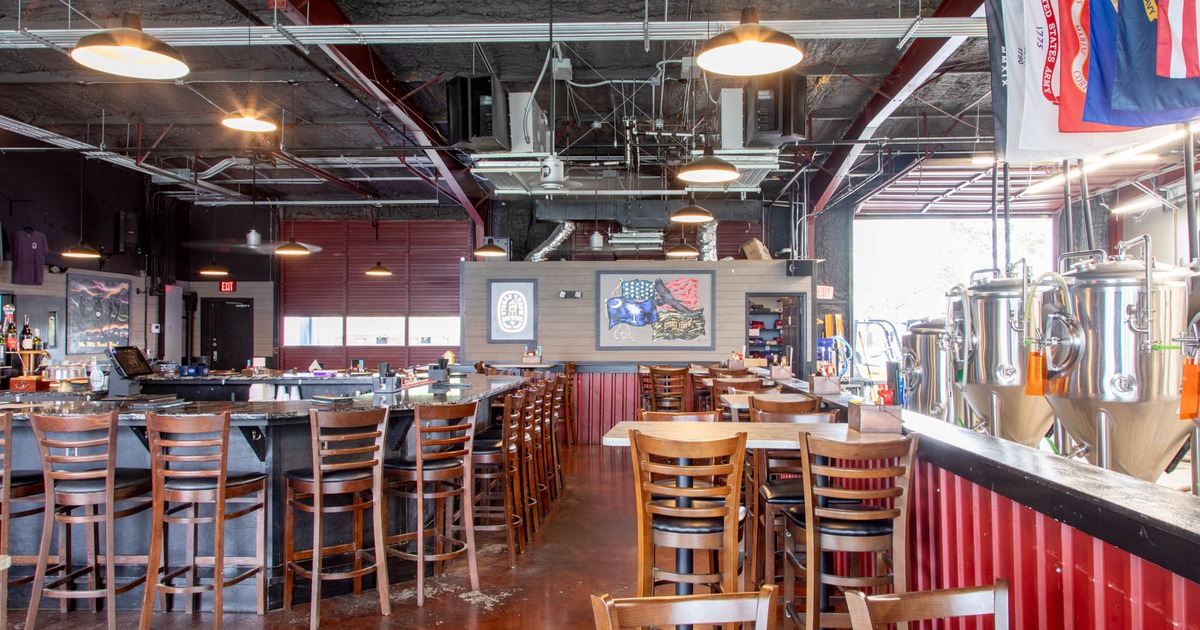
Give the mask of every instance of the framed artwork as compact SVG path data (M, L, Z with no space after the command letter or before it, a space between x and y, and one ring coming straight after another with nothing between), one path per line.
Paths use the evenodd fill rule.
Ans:
M130 345L130 312L131 282L115 278L72 273L67 277L67 354L95 354L105 352L109 347Z
M715 273L711 271L622 271L597 271L597 331L596 350L715 350Z
M488 343L518 343L523 344L537 341L537 279L488 280Z

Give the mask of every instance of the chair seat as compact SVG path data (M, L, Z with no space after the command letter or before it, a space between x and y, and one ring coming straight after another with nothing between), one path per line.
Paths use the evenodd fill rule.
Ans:
M479 432L475 434L475 444L478 445L481 441L486 442L495 440L497 441L502 439L502 427L495 427L497 428L492 428Z
M416 460L407 458L390 458L384 461L384 469L411 470L416 471ZM461 461L457 459L439 459L425 461L423 467L426 470L443 470L450 469L461 466Z
M484 454L493 454L498 453L502 450L503 440L501 436L493 440L489 439L485 440L481 440L480 436L477 436L473 448L473 453Z
M21 470L11 470L7 481L9 488L19 488L37 485L44 483L44 476L42 471L38 470L30 470L25 469Z
M723 518L690 518L654 516L651 521L651 529L659 531L683 534L704 534L721 533L723 529Z
M116 468L114 472L114 488L118 490L133 488L140 485L151 485L151 473L149 469L137 468ZM91 479L65 480L56 482L54 489L57 494L85 494L101 492L105 492L105 479L101 478Z
M216 477L173 477L165 480L164 487L169 490L180 491L204 491L208 490L215 491L218 485ZM267 474L259 472L226 472L226 487L230 488L255 483L267 478ZM329 480L330 475L324 477Z
M821 534L840 536L857 536L864 537L888 535L893 532L892 519L858 521L840 519L822 518L819 529ZM806 524L805 510L803 506L789 506L782 511L788 520L799 527L804 528ZM879 509L873 506L861 506L868 509ZM843 509L850 509L855 506L849 505Z
M805 504L804 488L805 484L802 479L787 479L774 481L763 484L759 487L759 495L768 503L779 505L801 505ZM850 499L830 498L829 505L844 505L858 503L857 500Z
M351 470L337 471L323 474L323 481L330 483L338 483L368 479L372 476L369 469L357 469ZM290 470L285 472L285 478L292 481L315 483L313 471L311 467Z

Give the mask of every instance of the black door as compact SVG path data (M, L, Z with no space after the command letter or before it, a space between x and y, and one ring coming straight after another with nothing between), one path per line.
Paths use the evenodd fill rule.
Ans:
M210 368L224 370L245 368L253 356L253 299L230 299L202 298L201 303L201 354L207 358Z

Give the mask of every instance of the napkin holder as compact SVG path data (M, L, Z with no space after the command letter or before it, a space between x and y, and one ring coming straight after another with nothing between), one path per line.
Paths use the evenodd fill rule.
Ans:
M770 369L770 379L779 382L784 382L792 380L794 378L793 374L789 368L784 366L772 366Z
M857 403L850 403L847 409L847 421L850 429L863 433L902 434L901 406L881 406Z
M808 377L809 393L817 395L836 395L841 394L841 390L840 381L838 377L820 375L813 374Z

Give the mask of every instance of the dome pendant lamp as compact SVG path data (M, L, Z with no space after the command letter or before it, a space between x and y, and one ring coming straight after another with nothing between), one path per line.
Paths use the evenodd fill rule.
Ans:
M220 123L225 127L236 130L253 133L266 133L273 132L278 128L276 124L264 115L252 108L245 108L227 114ZM252 73L252 26L248 25L247 34L247 86L253 86Z
M706 71L729 76L753 76L776 73L795 66L803 59L804 54L798 47L794 38L780 31L760 24L757 10L753 8L743 8L741 16L741 22L738 26L710 38L701 48L696 60L697 64Z
M670 216L670 221L678 223L690 223L694 224L713 222L714 216L706 209L693 203L673 212Z
M381 262L377 262L374 266L365 271L365 274L369 276L390 276L394 274L387 267L383 266Z
M86 67L114 75L142 79L174 79L187 75L190 70L182 56L176 49L157 38L143 33L139 14L125 12L121 27L104 30L81 37L70 53L72 59Z
M78 244L69 247L61 252L62 257L73 259L89 259L93 260L102 258L102 254L97 250L84 242L84 237L83 233L84 229L83 207L84 201L84 175L83 170L86 163L86 158L81 154L80 176L79 181L80 201L79 205L80 227L80 240Z
M500 246L494 243L493 239L488 238L486 244L474 250L473 253L476 257L489 258L494 258L507 257L509 253Z
M737 179L739 175L737 168L731 163L716 157L711 145L706 144L701 157L686 164L679 171L677 177L684 182L708 184L729 182Z
M201 268L198 273L202 276L219 277L224 277L229 275L228 269L227 269L213 261L209 264Z

